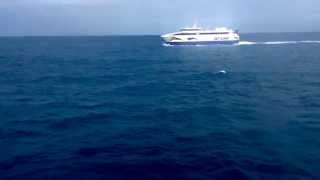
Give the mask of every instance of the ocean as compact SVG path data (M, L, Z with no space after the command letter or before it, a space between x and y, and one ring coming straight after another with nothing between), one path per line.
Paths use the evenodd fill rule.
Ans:
M272 34L243 34L241 43L233 46L168 46L163 44L158 36L109 36L75 37L0 37L0 179L139 179L320 179L320 33L274 33Z

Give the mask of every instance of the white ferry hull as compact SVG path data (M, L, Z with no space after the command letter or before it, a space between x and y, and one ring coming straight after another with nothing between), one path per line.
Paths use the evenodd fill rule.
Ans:
M236 44L240 41L240 37L238 33L238 31L235 31L231 29L225 28L207 29L203 29L195 27L191 28L185 28L181 30L178 32L166 34L162 35L161 37L164 42L165 43L171 45L231 45Z
M178 42L168 41L163 40L164 43L170 45L234 45L240 42L238 41L240 40L224 41L190 41L180 42L182 41Z

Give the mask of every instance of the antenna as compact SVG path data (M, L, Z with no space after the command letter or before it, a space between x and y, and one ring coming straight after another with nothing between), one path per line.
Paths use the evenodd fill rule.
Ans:
M197 25L197 21L194 21L192 29L193 28L197 28L198 26Z

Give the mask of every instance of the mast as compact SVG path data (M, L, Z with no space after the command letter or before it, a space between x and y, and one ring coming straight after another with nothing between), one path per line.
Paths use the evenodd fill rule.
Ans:
M198 28L197 23L197 21L194 21L192 28Z

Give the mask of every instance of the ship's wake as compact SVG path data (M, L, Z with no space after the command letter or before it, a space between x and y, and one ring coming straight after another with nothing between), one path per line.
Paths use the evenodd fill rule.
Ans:
M169 47L174 46L166 43L161 44L166 47Z
M303 44L307 43L312 44L320 44L320 40L304 40L300 41L275 41L259 42L245 41L241 41L235 45L238 45L236 46L247 45L273 45L290 44Z
M299 41L267 41L263 42L245 41L240 41L239 43L233 44L236 46L240 46L257 45L277 45L294 44L320 44L320 40L303 40ZM210 45L170 45L172 44L163 43L162 45L166 47L179 46L212 46ZM221 45L224 46L229 46L227 45Z

